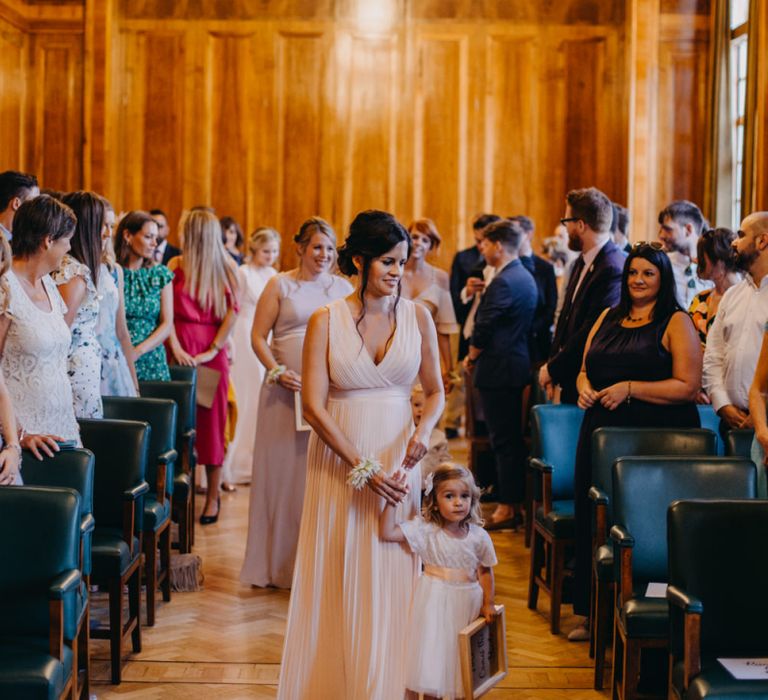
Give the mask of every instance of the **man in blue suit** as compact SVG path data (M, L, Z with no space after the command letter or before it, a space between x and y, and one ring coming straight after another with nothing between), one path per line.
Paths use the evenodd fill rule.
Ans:
M468 371L473 371L473 383L479 393L496 465L499 504L486 527L490 529L515 526L522 521L521 505L524 498L524 472L525 450L522 433L522 391L530 380L529 338L538 300L538 290L533 277L520 261L518 253L525 234L518 223L505 219L491 224L484 229L480 249L486 263L495 268L495 275L484 292L476 313L473 331L464 364Z

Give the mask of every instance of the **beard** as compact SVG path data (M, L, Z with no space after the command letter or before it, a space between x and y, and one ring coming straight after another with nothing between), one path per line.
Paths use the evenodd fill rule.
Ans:
M759 254L759 252L753 248L752 250L742 251L734 251L733 258L737 268L744 272L749 272L752 266Z
M583 249L583 242L581 238L576 235L571 235L569 232L568 237L568 248L572 251L577 252L581 252Z

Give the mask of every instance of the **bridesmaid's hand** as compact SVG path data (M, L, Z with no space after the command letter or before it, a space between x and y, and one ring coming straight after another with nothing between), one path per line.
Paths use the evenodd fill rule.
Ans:
M428 446L427 441L416 431L411 437L408 443L405 456L402 465L403 469L412 469L424 456L428 450Z
M408 493L409 489L404 477L404 473L398 472L390 476L383 471L379 471L367 480L368 487L381 497L383 497L388 504L394 506L403 500Z
M283 387L292 391L297 392L301 390L302 386L301 376L292 370L287 370L278 377L277 382Z
M30 451L39 460L43 460L42 453L49 457L53 457L55 453L61 450L56 442L64 442L63 438L59 436L46 434L25 434L20 443L22 448Z
M19 472L20 460L20 456L15 448L9 448L0 450L0 485L13 485Z

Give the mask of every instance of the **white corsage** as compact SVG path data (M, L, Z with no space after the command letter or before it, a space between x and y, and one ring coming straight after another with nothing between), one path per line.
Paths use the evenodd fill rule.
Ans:
M348 474L347 481L348 485L352 486L356 490L361 490L373 475L382 470L382 465L377 461L369 458L365 458L353 467Z
M424 495L427 496L432 492L433 488L434 472L430 472L424 480Z
M274 385L277 381L280 376L285 373L287 369L285 365L278 365L268 371L266 381L270 385Z

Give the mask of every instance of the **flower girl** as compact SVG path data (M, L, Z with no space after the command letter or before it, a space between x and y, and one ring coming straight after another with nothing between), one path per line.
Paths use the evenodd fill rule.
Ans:
M439 466L427 479L422 516L397 524L395 507L385 506L380 519L380 536L384 541L405 542L412 552L422 558L424 570L417 583L412 604L410 629L415 631L407 642L406 688L414 693L423 693L425 698L463 698L458 645L459 632L481 614L490 622L494 614L494 585L492 568L497 562L490 536L482 527L479 500L480 493L470 472L464 468L447 463Z

